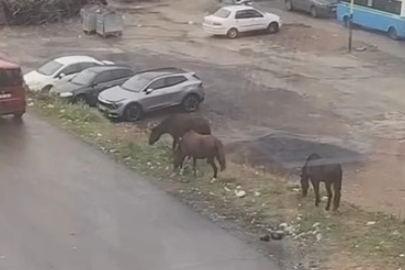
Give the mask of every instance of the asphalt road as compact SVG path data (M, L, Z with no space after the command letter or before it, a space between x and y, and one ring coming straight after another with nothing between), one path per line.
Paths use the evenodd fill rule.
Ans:
M272 262L219 227L151 184L135 173L111 160L99 151L64 132L31 115L26 115L24 123L19 124L9 120L0 120L0 269L15 270L45 270L49 269L68 270L93 269L97 270L134 269L140 270L179 269L208 270L212 269L231 270L274 270L279 269Z

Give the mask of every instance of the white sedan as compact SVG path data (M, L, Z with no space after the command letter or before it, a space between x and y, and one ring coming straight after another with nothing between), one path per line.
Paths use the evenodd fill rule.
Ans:
M219 9L215 13L204 18L203 27L205 32L211 35L225 35L229 38L235 38L240 34L238 33L262 30L266 30L270 33L275 33L279 31L282 25L282 20L278 15L261 11L251 6L241 5L236 5L232 6L227 6Z
M37 69L30 72L24 75L24 80L28 87L32 91L36 91L49 92L51 88L53 88L58 81L62 80L67 80L73 77L81 71L90 67L105 65L113 65L114 63L110 61L101 61L89 56L66 56L64 57L57 58L47 62Z

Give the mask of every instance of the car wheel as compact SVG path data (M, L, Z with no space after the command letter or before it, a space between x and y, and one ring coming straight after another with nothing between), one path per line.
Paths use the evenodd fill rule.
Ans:
M46 85L48 86L43 87L40 92L43 94L48 94L52 88L54 86L50 85Z
M131 122L135 122L141 119L142 115L142 108L137 104L133 103L128 105L127 105L124 111L124 119L127 121Z
M13 116L15 120L21 120L23 115L24 115L25 112L16 112L18 113L14 113Z
M314 6L312 6L310 10L311 16L315 18L319 17L318 16L318 13L316 7Z
M271 23L270 23L267 29L268 33L273 34L278 32L279 30L279 26L277 22L273 22Z
M399 39L396 29L394 27L390 27L389 30L389 34L390 38L394 40L398 40Z
M228 38L233 39L237 38L238 34L239 34L237 29L236 28L232 28L228 30L227 35Z
M78 95L78 96L74 98L74 103L76 103L82 105L88 104L87 97L84 95Z
M285 2L285 6L288 12L289 11L293 11L293 6L291 0L286 0Z
M194 94L193 94L186 96L183 100L182 104L183 108L186 112L193 112L197 110L199 106L200 100L198 96Z

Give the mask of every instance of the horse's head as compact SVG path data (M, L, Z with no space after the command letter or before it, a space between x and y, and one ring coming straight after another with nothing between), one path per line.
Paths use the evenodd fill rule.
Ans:
M149 138L149 145L152 145L158 141L161 135L161 132L159 126L155 126L157 127L152 128Z
M304 167L301 172L300 178L301 176L301 181L302 195L305 197L307 194L309 187L309 178L307 173Z

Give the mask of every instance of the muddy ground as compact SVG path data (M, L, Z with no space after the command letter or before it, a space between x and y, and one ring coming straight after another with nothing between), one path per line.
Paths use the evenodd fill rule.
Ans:
M403 74L405 63L401 50L405 45L390 40L384 36L359 30L355 31L354 53L349 56L346 51L347 32L332 20L314 20L303 14L287 13L278 9L282 4L274 1L262 1L258 4L262 8L280 14L283 18L284 25L280 33L273 35L248 35L235 40L209 37L203 33L200 25L204 14L214 6L209 1L163 0L158 2L119 7L125 18L125 29L123 37L103 39L97 36L85 36L77 19L62 24L33 27L8 27L0 30L0 50L19 60L26 70L33 68L49 58L61 55L76 54L86 54L108 59L140 69L164 66L180 66L194 70L205 80L206 98L200 112L212 120L216 134L227 142L228 152L234 160L272 169L286 169L291 172L301 165L305 157L315 151L345 164L344 199L373 210L385 210L400 215L405 201L405 184L403 166L405 123L403 86L405 81ZM164 112L147 119L153 120L162 116Z

